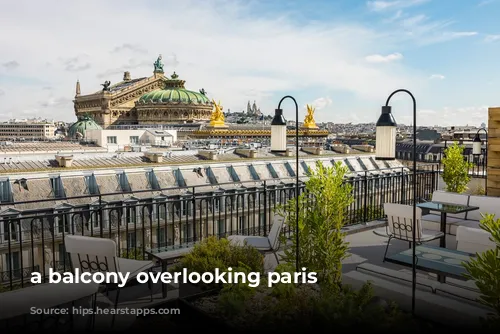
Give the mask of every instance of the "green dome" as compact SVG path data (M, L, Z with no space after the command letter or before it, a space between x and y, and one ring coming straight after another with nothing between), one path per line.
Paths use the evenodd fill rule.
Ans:
M136 103L140 105L145 104L158 104L169 103L178 104L176 103L185 104L190 104L209 105L213 103L201 92L195 92L185 89L184 86L185 81L176 79L179 77L174 73L171 78L166 80L164 88L155 90L142 95Z
M100 130L103 128L93 120L90 116L86 115L84 116L79 116L78 121L71 125L69 129L68 130L68 137L73 138L75 138L79 136L84 139L86 130Z
M159 89L142 95L138 101L138 104L170 103L201 104L210 104L211 102L205 95L184 89L180 88L170 88L166 89Z

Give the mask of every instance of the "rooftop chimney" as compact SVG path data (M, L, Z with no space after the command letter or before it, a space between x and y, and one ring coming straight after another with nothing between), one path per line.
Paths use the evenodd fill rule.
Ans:
M131 79L130 73L131 72L127 71L125 73L124 71L123 81L130 81Z

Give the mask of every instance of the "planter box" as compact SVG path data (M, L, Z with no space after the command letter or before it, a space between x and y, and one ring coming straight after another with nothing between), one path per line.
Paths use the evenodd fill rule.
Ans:
M199 295L207 291L197 284L185 283L179 283L179 298L187 298L191 296L194 296Z
M193 304L202 298L212 296L217 294L220 290L211 290L204 292L184 298L178 298L178 307L180 310L180 316L175 316L175 322L184 328L197 329L217 329L220 333L229 332L231 328L218 318L217 318Z
M201 284L183 283L181 277L181 281L179 283L179 298L187 298L193 296L200 296L205 293L209 293L215 291L215 292L220 291L220 289L211 287L211 288L208 287L202 283Z

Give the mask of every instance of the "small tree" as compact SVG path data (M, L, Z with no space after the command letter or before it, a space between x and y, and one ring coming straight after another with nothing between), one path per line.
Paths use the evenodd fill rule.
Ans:
M332 168L326 168L319 160L316 164L316 170L311 170L309 179L306 183L306 189L299 197L299 258L301 267L306 267L308 271L317 272L320 284L335 288L341 285L342 261L346 256L348 244L345 240L345 234L342 230L345 223L347 207L353 202L352 186L343 180L348 170L339 161ZM286 224L295 234L296 226L296 201L293 197L284 206L278 207L278 212L286 217ZM295 263L297 244L294 236L290 247L285 248L283 260L289 263Z
M442 161L444 170L442 176L443 180L446 184L446 191L457 193L463 193L468 189L467 186L471 178L468 171L473 167L472 163L466 161L463 156L464 146L460 146L456 143L455 143L445 150L445 156Z
M496 247L481 253L467 262L463 263L467 271L466 277L475 281L477 286L481 293L481 297L479 301L483 304L493 309L495 313L491 315L489 319L494 326L500 326L500 219L495 219L495 215L488 214L483 217L480 223L480 227L491 234L491 240L496 243Z

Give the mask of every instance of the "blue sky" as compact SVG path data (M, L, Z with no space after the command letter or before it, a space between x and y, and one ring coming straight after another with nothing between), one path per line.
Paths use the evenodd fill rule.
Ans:
M130 71L133 77L152 75L152 65L159 53L163 55L167 74L177 72L186 82L186 87L195 91L203 87L210 96L221 101L225 109L243 110L249 100L256 101L264 113L271 114L282 96L292 94L301 106L301 118L305 113L305 104L315 104L317 121L348 122L375 122L388 95L395 89L406 88L414 93L418 104L418 125L478 125L487 121L487 107L500 105L499 81L500 27L496 22L500 13L500 0L398 0L376 1L351 0L267 1L187 1L71 1L63 2L48 0L41 2L0 0L3 9L0 13L0 119L37 116L71 121L75 119L72 103L76 79L80 80L83 94L95 92L105 80L120 82L124 71ZM393 99L394 112L397 122L410 124L411 119L411 100L405 96L398 96ZM286 118L293 118L293 105L288 101L284 106Z

